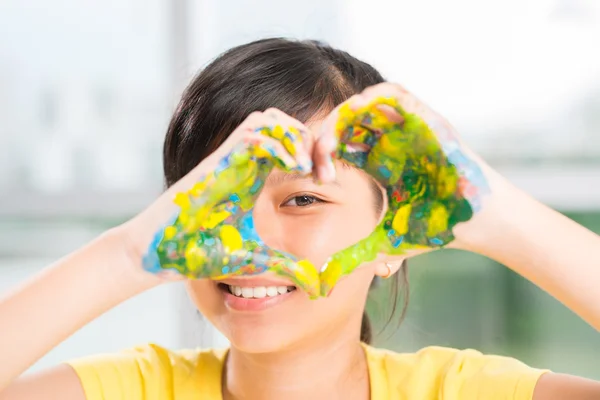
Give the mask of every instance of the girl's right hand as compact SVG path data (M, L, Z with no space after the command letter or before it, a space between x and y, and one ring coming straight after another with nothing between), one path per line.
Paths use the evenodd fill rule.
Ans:
M270 249L261 241L253 227L252 206L269 172L276 166L286 171L307 174L312 171L311 151L312 141L307 128L301 123L277 109L269 109L264 112L253 112L216 151L170 188L143 212L122 226L123 232L126 236L133 267L136 271L148 270L156 275L147 277L158 282L186 277L219 279L225 276L260 273L268 269L286 277L309 292L318 290L309 286L318 284L317 270L308 262L298 262L290 255Z
M473 227L472 219L482 208L490 193L488 178L484 172L485 166L462 142L456 130L440 115L399 85L387 82L371 87L341 105L329 115L323 125L324 138L316 145L318 153L327 154L334 150L336 157L363 170L376 180L387 196L386 209L382 219L370 236L332 256L322 275L322 290L325 294L341 277L350 273L364 261L381 260L384 265L391 264L388 274L397 270L404 259L448 246L457 246L461 237L454 234L459 225Z

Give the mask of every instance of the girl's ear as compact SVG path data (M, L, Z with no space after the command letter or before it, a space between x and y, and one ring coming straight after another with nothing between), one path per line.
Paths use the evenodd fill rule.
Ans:
M384 262L377 265L375 269L375 275L380 277L384 279L388 278L397 272L404 265L404 260L395 260L388 262Z

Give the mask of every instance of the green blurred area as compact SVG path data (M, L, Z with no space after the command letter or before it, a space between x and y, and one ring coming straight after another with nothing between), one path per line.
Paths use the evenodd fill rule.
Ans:
M392 304L390 286L391 278L372 291L367 308L374 326L375 345L398 351L411 352L430 345L434 345L458 348L474 348L484 353L504 355L516 358L534 367L550 369L555 372L568 373L594 379L600 379L600 334L576 315L549 295L512 271L487 258L465 252L453 250L445 250L418 257L409 262L409 278L410 290L408 311L404 320L398 327L399 314L404 300L399 298L396 314L383 329L389 318ZM600 234L600 213L567 213L570 218Z

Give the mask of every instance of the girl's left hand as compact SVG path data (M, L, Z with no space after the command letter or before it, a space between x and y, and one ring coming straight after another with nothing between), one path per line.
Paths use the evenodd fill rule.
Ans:
M399 85L384 83L369 88L336 108L324 122L321 136L315 145L314 152L315 161L333 156L364 170L382 186L387 196L387 210L382 220L371 235L354 245L334 255L321 273L321 294L327 294L339 279L353 270L362 262L374 260L383 255L384 262L394 266L394 273L405 258L451 245L456 243L455 227L470 220L483 206L485 197L489 192L489 182L484 172L485 166L460 140L456 130L441 116ZM334 175L320 172L319 179L325 182L335 179Z

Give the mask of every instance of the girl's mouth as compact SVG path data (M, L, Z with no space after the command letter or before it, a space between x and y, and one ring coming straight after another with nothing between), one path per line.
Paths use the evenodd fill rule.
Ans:
M236 297L248 299L259 299L280 296L296 290L296 286L239 286L226 284L221 282L218 285L220 289L229 293Z

